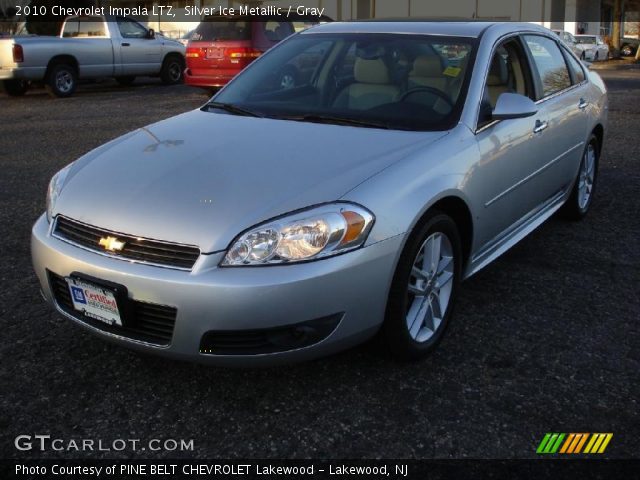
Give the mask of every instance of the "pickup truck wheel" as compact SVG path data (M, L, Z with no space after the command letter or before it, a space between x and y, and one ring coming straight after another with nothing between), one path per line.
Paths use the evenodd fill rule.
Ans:
M45 87L50 95L62 98L71 96L75 91L78 82L77 73L74 67L66 64L57 64L52 67L48 74Z
M135 80L136 76L122 76L120 77L116 77L115 79L119 85L124 86L128 86L132 85Z
M160 74L161 79L164 84L171 85L177 84L181 82L183 78L184 64L183 60L178 56L174 55L170 55L164 60Z
M27 91L29 87L29 83L24 80L4 80L3 85L4 89L9 96L23 96Z

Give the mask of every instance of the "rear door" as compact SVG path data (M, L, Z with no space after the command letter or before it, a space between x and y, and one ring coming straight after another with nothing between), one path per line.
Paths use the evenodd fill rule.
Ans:
M588 101L587 88L582 68L575 59L573 67L577 67L579 71L572 71L568 52L563 52L563 47L554 39L541 35L524 35L523 39L528 51L536 88L536 99L539 107L538 120L539 137L543 140L538 147L539 163L535 181L537 200L542 201L552 196L562 189L568 188L575 176L581 159L586 139Z
M149 38L147 29L134 20L124 17L116 17L116 23L118 31L114 37L114 49L119 50L120 58L119 66L117 69L119 75L146 75L155 74L160 71L162 60L162 43L159 39Z

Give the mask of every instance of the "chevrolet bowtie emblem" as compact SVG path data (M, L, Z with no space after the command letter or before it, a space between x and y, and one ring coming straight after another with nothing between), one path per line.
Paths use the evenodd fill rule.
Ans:
M105 250L114 252L116 251L120 251L125 247L125 242L119 241L117 238L108 236L110 237L104 237L99 240L99 245L105 248Z

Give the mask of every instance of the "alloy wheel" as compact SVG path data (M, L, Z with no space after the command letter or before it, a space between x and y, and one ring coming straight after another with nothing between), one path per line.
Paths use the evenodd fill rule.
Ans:
M63 70L56 73L55 82L58 90L63 93L67 93L71 91L73 87L73 81L74 83L73 77L70 72L66 71L67 70Z
M453 248L451 242L447 236L440 232L435 232L428 237L420 248L413 264L407 289L407 293L409 300L406 316L406 324L409 334L414 341L421 343L428 341L435 333L441 325L447 310L453 287L453 280L455 268Z
M578 201L580 209L584 210L588 205L591 198L595 177L596 152L593 143L590 143L587 148L584 155L579 176L578 193Z

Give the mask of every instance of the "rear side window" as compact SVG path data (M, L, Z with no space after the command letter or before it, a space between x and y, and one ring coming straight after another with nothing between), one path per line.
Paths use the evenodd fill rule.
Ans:
M537 75L542 89L541 99L563 90L571 86L571 82L569 72L564 57L557 44L552 40L543 36L531 35L526 35L524 38L527 46L531 54L535 67L534 75Z
M63 32L63 37L67 38L86 37L106 37L107 35L104 22L101 17L84 17L80 18L76 18L66 21Z
M197 41L222 41L247 40L251 40L251 23L246 21L238 21L234 20L222 21L212 21L206 20L200 23L192 35L190 40Z
M271 20L264 23L264 34L267 39L272 42L279 42L283 40L292 34L295 33L293 25L287 21L281 21Z

